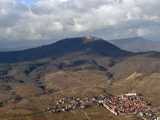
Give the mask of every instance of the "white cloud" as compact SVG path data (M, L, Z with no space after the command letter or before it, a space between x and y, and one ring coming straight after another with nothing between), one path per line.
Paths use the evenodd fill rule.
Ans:
M137 35L142 35L149 36L155 29L158 31L154 31L156 35L159 34L160 28L156 27L156 25L159 26L160 20L160 1L158 0L36 0L30 5L25 4L19 0L0 0L0 42L5 39L10 40L29 40L54 39L59 39L59 38L85 34L92 33L94 34L97 31L101 31L105 36L110 36L109 38L116 37L114 36L120 37L119 36L123 37L131 36L131 33L136 36L136 32L132 32L137 30ZM150 23L154 24L154 26L150 27ZM101 35L97 32L96 35ZM114 34L115 31L119 33ZM152 31L149 30L152 29Z

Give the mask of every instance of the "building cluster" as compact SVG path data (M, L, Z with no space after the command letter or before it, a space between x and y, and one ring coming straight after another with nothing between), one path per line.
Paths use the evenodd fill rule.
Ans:
M96 99L95 97L91 98L89 98L87 97L82 99L77 97L65 97L61 99L56 102L56 104L52 106L47 108L47 111L52 112L65 112L77 109L84 109L91 106L95 105L97 102L96 103Z
M160 118L156 116L156 114L149 109L147 111L147 109L143 111L142 111L137 114L137 116L145 120L160 120Z
M59 100L53 105L50 107L48 107L46 111L55 113L58 112L64 112L71 111L77 109L84 109L93 106L97 105L102 106L109 110L111 112L116 115L122 115L133 114L137 115L143 119L148 120L158 120L156 114L152 112L151 108L145 100L143 96L138 95L135 93L129 93L131 94L119 95L121 96L105 95L101 95L94 97L90 97L92 98L87 97L82 99L77 97L65 97Z
M122 95L120 96L115 96L109 97L107 100L106 98L103 104L105 104L103 105L110 107L108 108L115 112L117 114L115 115L123 114L127 114L134 113L134 114L144 110L148 108L150 106L148 106L146 101L145 100L142 96L132 95Z
M110 98L104 100L103 105L106 108L114 114L117 115L118 115L135 114L142 118L142 119L149 120L158 120L156 115L153 111L152 113L151 107L148 103L148 102L145 101L144 97L136 94L137 93L133 93L131 94L127 94L119 96L115 96L109 97Z

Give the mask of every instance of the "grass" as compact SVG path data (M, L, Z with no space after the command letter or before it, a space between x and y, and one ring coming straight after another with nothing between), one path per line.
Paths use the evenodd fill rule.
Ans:
M93 108L89 108L84 110L77 110L72 112L60 113L37 113L25 115L14 115L8 114L10 115L6 114L0 115L1 119L2 120L137 120L133 117L135 116L126 116L128 117L122 116L115 116L105 109L101 107L91 107Z
M19 103L11 110L4 112L0 110L0 120L137 120L139 119L134 116L119 116L117 117L105 109L101 107L97 107L97 106L83 110L77 110L72 112L60 113L56 113L40 112L43 110L50 104L53 104L54 100L64 96L77 96L81 97L98 95L104 93L107 89L107 82L105 74L103 72L93 71L78 71L80 72L66 71L68 72L63 72L59 74L53 73L54 74L51 73L47 76L45 80L46 84L47 85L52 88L54 86L58 85L60 89L60 91L52 93L53 94L47 94L40 96L34 96L28 97L26 102ZM112 85L109 89L111 93L116 94L121 94L133 91L140 93L143 93L147 99L153 103L153 106L157 106L160 105L160 95L159 90L160 92L159 84L160 86L160 82L159 80L160 76L157 72L157 74L153 74L149 76L146 76L133 78L114 81ZM63 84L61 84L61 79L65 79L67 83L68 84L72 86L70 87L66 86ZM19 93L23 94L23 88ZM25 112L25 110L29 110L29 112ZM56 79L59 81L54 81ZM30 89L29 93L32 91Z

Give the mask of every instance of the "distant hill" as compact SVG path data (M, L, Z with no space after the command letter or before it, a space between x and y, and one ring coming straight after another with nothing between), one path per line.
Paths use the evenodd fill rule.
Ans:
M98 38L92 37L80 37L78 38L70 38L58 41L58 42L48 45L30 49L25 50L21 51L11 52L0 52L0 63L12 63L16 62L29 61L36 60L44 58L50 58L48 57L55 58L60 57L74 53L79 52L80 52L84 54L92 54L104 56L114 57L118 57L125 56L131 53L128 52L123 50L122 50L119 48L104 40Z
M127 38L123 39L111 40L110 42L115 45L122 49L129 51L136 52L141 52L154 51L158 51L159 53L160 49L160 42L158 41L154 41L145 39L141 37L135 37L133 38Z

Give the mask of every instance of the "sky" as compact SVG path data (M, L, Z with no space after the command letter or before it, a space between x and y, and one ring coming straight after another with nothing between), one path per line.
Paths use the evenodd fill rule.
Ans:
M23 3L28 5L32 5L35 2L35 0L19 0L19 1L21 1L21 3ZM17 0L18 1L18 0Z
M0 0L0 50L7 49L21 49L54 42L63 38L81 36L91 35L103 38L107 40L114 39L140 36L148 39L155 40L159 40L160 36L160 0Z

